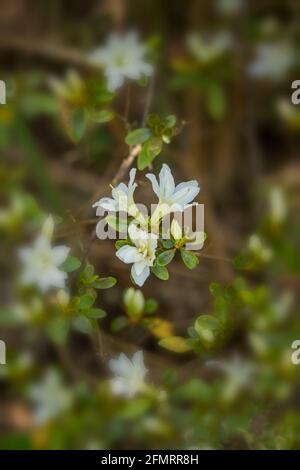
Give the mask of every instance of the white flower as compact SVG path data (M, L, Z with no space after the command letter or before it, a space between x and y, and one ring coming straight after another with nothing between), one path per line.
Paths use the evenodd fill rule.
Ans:
M292 47L290 44L283 42L279 43L265 43L258 46L256 57L250 65L249 70L251 75L259 78L264 77L276 80L280 80L284 78L294 63L294 52Z
M60 376L56 370L50 369L45 375L41 383L34 384L29 389L29 397L35 404L35 419L36 423L40 424L55 418L57 417L69 408L72 402L72 397L70 391L63 386Z
M253 363L246 360L242 360L236 353L232 358L228 359L212 361L207 361L206 365L220 370L225 374L226 380L225 386L223 388L223 397L226 401L230 401L234 399L241 390L246 389L250 386L253 380L253 376L256 371L256 369Z
M142 351L137 351L133 356L131 361L124 353L120 354L119 358L109 360L109 367L115 377L111 381L112 390L115 395L122 395L131 398L141 391L145 388L145 382L144 380L147 373L147 370L145 366Z
M133 197L137 184L135 181L136 170L134 167L130 172L130 177L128 185L124 183L120 183L119 185L112 189L112 198L105 197L96 202L93 206L94 207L100 208L100 211L97 210L97 215L101 215L101 209L113 212L123 211L134 217L136 217L138 213L138 210L135 204Z
M269 198L270 206L270 214L271 220L275 223L279 224L283 222L287 216L288 212L287 201L284 193L280 187L273 187L270 192Z
M43 225L42 232L34 242L32 246L22 248L19 252L19 256L23 265L23 270L21 274L21 282L26 285L36 285L42 292L46 292L50 287L63 288L65 287L65 281L67 277L66 273L59 269L59 267L66 259L71 248L62 245L60 246L52 247L49 238L52 234L53 228L53 220L50 216Z
M226 31L221 31L213 36L206 36L195 33L190 33L187 37L187 46L190 52L196 59L202 63L207 63L213 61L217 59L229 50L232 46L233 41L231 35Z
M248 245L251 252L256 256L262 261L267 263L267 262L271 261L273 257L273 252L258 235L254 234L250 236Z
M198 183L196 180L181 183L176 186L170 169L168 165L164 164L159 174L159 183L154 174L147 174L146 177L151 181L153 190L159 199L159 203L151 219L154 225L160 217L162 217L170 212L183 211L191 202L196 197L200 190Z
M108 39L107 44L103 47L96 49L90 56L91 61L93 64L102 66L107 79L108 88L113 91L122 86L125 80L128 79L138 80L144 75L149 76L152 72L152 66L145 61L146 46L138 42L137 36L133 31L122 36L113 33Z
M150 274L150 268L153 264L155 259L155 253L158 241L157 242L158 237L156 234L150 233L140 229L133 223L131 223L128 229L129 236L134 246L126 245L122 246L116 253L116 256L122 261L127 264L133 263L131 270L131 274L134 281L138 286L142 286L147 278Z

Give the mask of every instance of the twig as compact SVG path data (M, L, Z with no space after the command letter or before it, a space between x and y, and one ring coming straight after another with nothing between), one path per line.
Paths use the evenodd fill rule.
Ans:
M66 47L60 44L52 44L47 41L41 42L41 39L37 40L27 39L23 37L19 38L14 36L8 36L0 35L0 49L13 50L30 55L34 55L42 57L66 64L86 68L94 68L94 66L88 61L87 56L71 48Z
M115 186L118 182L122 180L126 172L132 164L135 158L137 157L141 150L141 145L139 144L132 148L129 154L122 162L119 168L112 181L112 185Z

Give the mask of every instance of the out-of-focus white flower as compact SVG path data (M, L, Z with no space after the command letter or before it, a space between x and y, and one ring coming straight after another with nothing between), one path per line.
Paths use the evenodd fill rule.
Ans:
M83 80L80 76L77 71L73 70L69 70L66 75L65 79L59 79L55 77L51 77L49 80L49 84L54 93L65 100L75 103L83 99L81 98L85 92L85 84Z
M130 177L128 185L122 182L117 186L112 188L112 198L105 197L96 202L93 207L101 208L97 211L97 215L102 215L100 210L102 209L113 212L123 211L134 217L136 217L139 211L135 204L133 196L135 190L138 185L135 181L136 170L134 167L130 172Z
M218 12L225 15L233 15L241 11L244 6L245 2L245 0L217 0L216 3L216 7Z
M122 246L116 253L116 256L122 261L127 264L133 263L131 270L131 274L134 281L138 286L142 286L147 278L150 274L150 268L153 264L155 259L155 253L158 241L158 237L156 234L150 233L138 228L134 223L131 223L128 229L129 236L134 246L126 245Z
M280 81L284 78L294 63L295 57L293 48L290 43L282 42L267 43L261 44L257 47L256 57L249 66L249 71L252 76L260 78L267 78Z
M46 292L50 287L64 288L67 275L64 271L60 270L59 267L66 259L71 249L62 245L60 246L52 247L50 241L53 231L54 223L51 215L45 222L42 228L42 232L34 242L32 246L20 249L19 256L23 265L23 269L21 275L21 282L26 285L36 285L42 292Z
M231 35L226 31L222 31L214 35L206 37L197 33L191 33L188 35L186 40L187 46L190 52L194 57L194 58L202 63L207 63L213 61L217 59L225 53L231 48L233 43Z
M174 178L168 165L164 164L159 174L159 182L154 174L149 173L145 176L151 181L153 190L160 200L150 220L155 224L160 217L162 217L171 212L180 211L184 211L197 195L200 190L198 183L196 180L181 183L175 186Z
M29 389L29 397L35 405L35 420L37 424L41 424L57 417L65 411L69 409L72 403L72 396L69 390L63 386L60 376L56 370L50 369L45 375L41 382L33 385Z
M246 389L250 386L256 369L253 363L249 361L243 360L236 354L233 358L226 360L217 360L207 361L206 366L211 367L218 369L224 373L226 378L226 382L223 391L223 397L225 401L230 401L234 399L241 390Z
M144 75L149 76L152 72L152 66L145 61L146 47L138 41L137 35L133 32L131 32L124 35L112 34L108 39L106 45L93 51L90 56L91 62L104 68L104 72L106 76L108 88L113 91L122 86L125 80L128 79L138 80Z
M126 310L131 317L138 317L143 313L145 304L145 299L143 294L141 290L132 288L127 288L124 294L124 303Z
M279 224L283 222L285 219L287 215L288 210L287 203L284 193L281 188L277 187L275 187L271 189L269 197L270 209L270 214L271 220L275 223Z
M109 367L114 375L114 379L111 379L112 392L117 395L122 395L131 398L145 389L145 377L147 373L147 370L144 363L143 352L138 350L133 356L131 361L123 352L117 359L111 359L109 362Z
M269 262L273 257L273 253L271 249L267 246L265 244L261 238L258 235L254 234L250 236L248 245L251 252L259 258L264 262Z

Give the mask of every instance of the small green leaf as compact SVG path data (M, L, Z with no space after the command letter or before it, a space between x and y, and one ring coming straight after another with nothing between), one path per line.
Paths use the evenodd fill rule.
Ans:
M125 142L129 145L136 145L141 144L145 142L150 138L152 134L149 128L139 128L129 133L126 137Z
M93 121L99 123L104 123L108 122L112 120L114 116L114 113L110 110L104 109L100 110L96 110L92 109L93 110L89 110L89 118Z
M161 120L159 115L150 113L147 117L147 118L146 122L149 127L152 128L161 124Z
M183 353L188 351L192 349L191 348L185 338L177 336L172 336L163 339L159 341L159 345L173 352L179 353Z
M198 335L200 340L204 347L208 349L214 346L220 338L222 331L221 325L217 319L211 315L200 315L195 322L194 327Z
M187 268L192 270L193 269L198 265L199 261L196 255L193 254L193 253L183 249L180 250L180 251L182 259Z
M242 270L251 268L253 265L252 258L251 256L246 254L247 255L241 255L237 256L234 260L234 267L239 270Z
M144 308L144 313L146 314L150 314L154 313L157 309L158 307L158 303L155 299L151 298L150 298L146 300Z
M217 120L221 119L224 115L226 110L226 100L224 91L222 87L216 83L211 83L207 90L206 99L207 109L212 118Z
M173 259L175 254L175 249L171 249L173 250L168 250L163 252L158 255L156 260L157 264L161 266L165 266L169 264Z
M92 264L88 263L87 263L84 268L84 270L83 272L86 279L89 279L93 277L94 273L95 269L94 271L94 266Z
M83 315L79 315L75 317L72 323L74 328L78 331L82 333L87 334L91 333L93 330L91 323L89 319Z
M169 273L166 267L157 265L156 265L151 268L152 273L161 280L168 280L169 278Z
M138 157L138 169L140 170L144 170L154 159L161 151L162 147L162 138L160 137L152 137L144 144L140 153Z
M221 296L223 292L221 287L219 283L215 282L212 282L209 287L209 289L211 293L214 297L218 297Z
M104 318L107 314L103 309L97 308L92 308L86 312L87 317L88 317L91 319L100 319Z
M130 244L129 240L117 240L115 243L115 247L117 250L121 248L123 246Z
M112 287L116 284L117 281L116 278L112 277L105 277L107 278L102 278L98 279L93 283L93 287L97 289L108 289Z
M51 320L46 327L48 335L53 342L60 344L62 344L66 342L70 328L70 323L68 319L64 317L59 317Z
M173 248L174 245L172 240L166 239L161 239L161 242L163 246L165 249L169 249Z
M85 110L81 108L75 108L71 113L69 121L69 131L71 139L77 142L82 138L85 132L87 122Z
M129 325L129 321L127 317L123 316L119 316L115 318L114 318L111 323L111 329L113 332L117 332L120 331Z
M84 295L80 297L79 308L80 310L84 310L89 309L93 305L95 301L95 297L89 294L84 294Z
M61 270L68 273L77 270L81 265L81 261L77 258L73 256L68 256L68 257L65 261L60 267Z
M176 124L176 116L174 115L169 115L164 119L164 123L167 128L173 128Z

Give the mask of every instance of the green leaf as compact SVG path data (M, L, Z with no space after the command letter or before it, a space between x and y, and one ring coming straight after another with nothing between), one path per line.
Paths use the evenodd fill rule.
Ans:
M77 258L73 256L68 256L68 257L65 261L60 267L60 269L67 273L72 272L78 269L81 265L81 261Z
M115 318L114 318L111 323L111 329L113 332L117 332L120 331L129 325L129 321L127 317L123 316L119 316Z
M79 308L80 310L84 310L89 309L93 305L95 301L95 297L89 294L84 294L84 295L80 297Z
M152 273L161 280L168 280L169 278L169 274L167 268L163 266L156 265L151 268Z
M138 169L140 170L144 170L154 159L161 151L162 147L162 138L160 137L152 137L144 144L140 153L138 157Z
M112 287L116 284L117 281L116 278L112 277L105 277L107 278L102 278L98 279L93 283L93 287L97 289L108 289Z
M187 268L192 270L193 269L198 265L199 261L196 255L189 251L187 251L183 249L180 250L180 251L182 259Z
M221 119L224 115L226 110L226 106L225 95L223 88L216 83L211 83L207 89L206 99L207 109L212 118L217 120Z
M161 266L165 266L169 264L173 259L175 254L176 249L171 249L173 250L168 250L163 252L158 255L156 260L157 264Z
M87 123L86 114L84 109L82 108L75 108L71 113L69 121L69 132L71 139L77 142L82 138L85 132Z
M234 267L239 270L242 270L251 268L252 265L253 267L252 257L249 255L240 255L234 258Z
M174 245L172 240L166 239L161 239L161 242L163 246L165 249L169 249L173 248Z
M139 128L129 133L126 137L125 142L129 145L136 145L141 144L145 142L150 138L152 134L149 128Z
M164 123L167 128L173 128L176 124L176 116L174 115L169 115L164 119Z
M114 115L113 111L105 109L101 109L103 110L89 110L89 112L88 114L90 119L95 122L100 123L105 123L110 121L113 119Z
M106 317L107 313L102 309L98 308L92 308L86 312L87 317L88 317L91 319L101 319L105 317Z
M159 341L159 345L173 352L179 353L183 353L188 351L192 349L191 348L187 342L185 338L177 336L172 336L163 339Z
M68 319L64 317L58 317L60 318L55 318L50 321L46 328L48 335L53 342L60 344L62 344L66 342L70 328L70 323Z
M209 348L213 347L220 338L222 331L221 325L217 319L211 315L200 315L195 322L194 327L196 331L203 346L209 349Z
M215 282L212 282L209 287L209 289L211 293L214 297L218 297L222 295L223 293L223 291L219 283Z
M154 313L157 309L158 307L158 303L155 299L151 298L150 298L146 300L144 308L144 313L146 314L150 314Z
M129 240L117 240L115 243L115 247L117 250L121 248L123 246L130 244Z
M161 124L161 120L160 116L156 114L150 113L147 117L146 122L149 127L152 128Z
M91 333L93 330L91 323L89 319L83 315L79 315L75 317L72 323L74 328L78 331L82 333L87 334Z

